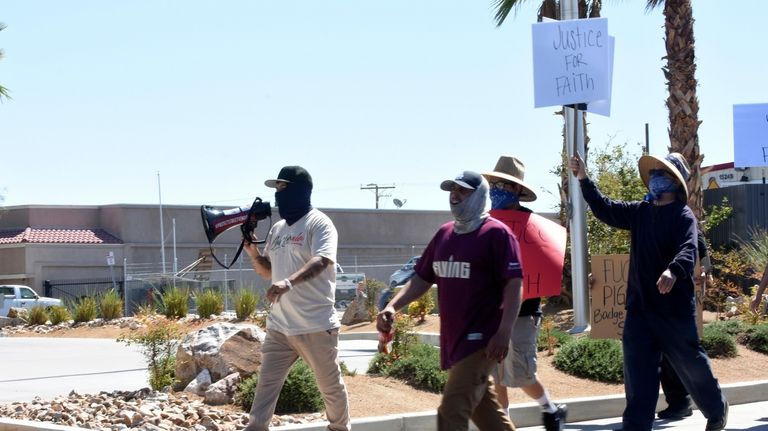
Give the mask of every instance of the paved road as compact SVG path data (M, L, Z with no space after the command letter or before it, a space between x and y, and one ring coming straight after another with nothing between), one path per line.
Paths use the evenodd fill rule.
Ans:
M129 347L112 339L42 338L14 338L2 337L0 341L0 355L3 365L0 375L0 404L16 401L31 401L36 395L47 400L59 395L66 395L76 387L78 393L97 393L101 391L126 390L135 390L147 386L148 379L144 358L136 347Z
M725 429L727 431L741 430L746 431L768 431L768 401L730 406L729 413L729 420ZM680 421L655 421L653 430L700 431L705 429L706 419L697 409L692 416ZM621 417L604 419L574 423L567 423L565 429L569 431L596 431L613 430L621 428ZM534 427L518 428L519 431L541 431L543 427Z
M16 401L30 401L36 396L47 399L66 394L76 388L78 393L97 393L101 391L134 390L148 386L148 376L144 357L135 346L128 346L111 339L45 338L18 338L1 337L0 342L0 360L2 364L0 375L0 404ZM349 340L339 342L341 360L345 362L350 370L357 370L357 374L365 374L369 362L376 350L377 342L368 340Z

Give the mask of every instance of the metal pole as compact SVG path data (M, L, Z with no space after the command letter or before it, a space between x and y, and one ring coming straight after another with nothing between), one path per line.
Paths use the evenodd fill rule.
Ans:
M224 310L227 311L228 309L228 296L227 281L228 283L227 277L228 271L226 267L227 266L229 265L227 261L227 254L224 254L224 263L225 265L223 274L224 274L223 288L224 292Z
M178 264L176 244L176 222L175 218L172 218L172 224L173 232L172 230L173 244L173 286L176 287L176 275L178 272Z
M568 332L575 333L581 333L589 330L589 300L587 280L588 274L587 266L586 209L586 204L580 192L580 186L577 179L569 173L570 216L571 266L574 319L574 327ZM584 132L583 127L583 111L572 107L564 107L566 134L566 145L569 159L575 151L585 158ZM560 11L562 20L578 19L578 4L577 0L560 1Z
M123 258L123 283L124 297L125 295L124 302L124 316L128 317L129 289L129 284L127 278L127 258Z
M645 155L646 155L650 154L649 147L649 124L647 123L645 123Z
M166 265L164 245L163 215L162 206L161 190L160 179L160 175L159 171L157 172L158 188L159 205L160 225L161 247L161 256L162 270L162 274L165 275L166 269Z

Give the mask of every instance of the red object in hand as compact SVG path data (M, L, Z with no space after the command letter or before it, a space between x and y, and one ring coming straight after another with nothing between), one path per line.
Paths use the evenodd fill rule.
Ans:
M381 332L381 330L378 334L378 352L386 354L390 353L390 349L393 337L393 334L390 332Z

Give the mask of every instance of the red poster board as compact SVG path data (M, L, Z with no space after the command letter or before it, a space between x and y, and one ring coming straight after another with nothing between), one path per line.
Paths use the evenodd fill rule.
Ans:
M523 295L524 299L536 297L560 296L567 235L564 227L536 214L514 210L491 210L490 215L510 227L517 238L521 248L524 278L523 283Z

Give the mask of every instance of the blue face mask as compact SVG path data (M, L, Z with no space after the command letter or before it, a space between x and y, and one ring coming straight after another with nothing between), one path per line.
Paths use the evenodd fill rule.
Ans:
M505 209L511 205L517 205L519 202L519 196L517 193L494 187L490 190L491 208L495 210Z
M675 180L661 173L652 172L648 183L649 193L646 197L647 201L658 199L663 193L679 191Z

